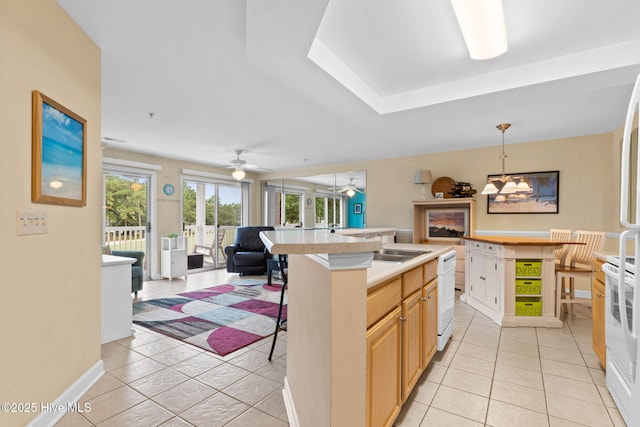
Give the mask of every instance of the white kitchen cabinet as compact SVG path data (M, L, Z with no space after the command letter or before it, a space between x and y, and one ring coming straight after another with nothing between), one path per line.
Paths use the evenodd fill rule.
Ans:
M504 267L503 248L502 246L473 241L467 241L466 247L468 263L468 277L467 284L468 296L477 304L482 304L483 308L482 312L494 320L501 319L504 313L504 308L502 296L504 285Z
M176 238L161 238L161 274L163 278L168 278L171 280L176 277L184 276L185 280L187 279L187 261L186 238L180 237Z
M527 238L511 236L462 237L466 242L466 290L460 299L487 316L499 325L507 327L538 327L557 328L562 327L562 323L555 313L555 291L554 250L558 243L547 239ZM536 269L524 270L517 268L529 264L534 265Z

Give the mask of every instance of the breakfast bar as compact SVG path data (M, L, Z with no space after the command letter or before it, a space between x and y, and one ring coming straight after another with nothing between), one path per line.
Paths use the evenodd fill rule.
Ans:
M376 318L368 308L368 295L375 291L382 297L378 301L387 302L396 288L400 299L402 275L409 274L408 278L416 278L416 296L422 291L424 265L451 248L443 245L384 245L398 249L430 249L404 262L374 261L374 252L379 254L384 244L379 240L351 237L323 230L298 230L262 231L261 238L272 254L288 254L288 302L287 369L283 393L289 421L292 426L350 426L383 425L376 420L385 418L393 422L405 397L398 387L397 396L390 404L388 416L371 412L386 409L385 396L370 405L370 377L372 366L368 365L369 343L368 327ZM379 315L385 318L392 314L382 310ZM394 367L385 364L386 372ZM377 309L385 304L373 304Z

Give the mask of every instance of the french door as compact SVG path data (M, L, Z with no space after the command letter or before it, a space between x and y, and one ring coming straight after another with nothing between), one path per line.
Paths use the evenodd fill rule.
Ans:
M241 183L208 181L203 178L184 178L182 188L182 217L184 237L188 237L188 248L199 248L198 253L203 253L203 269L220 268L226 266L226 258L224 252L224 247L232 243L235 235L235 229L242 224L243 212L242 208L243 202Z
M103 246L108 246L111 251L141 251L145 253L143 267L145 279L150 277L150 264L151 256L146 256L152 252L149 234L151 225L150 218L150 200L151 174L137 173L105 168L103 172L104 201L103 206Z

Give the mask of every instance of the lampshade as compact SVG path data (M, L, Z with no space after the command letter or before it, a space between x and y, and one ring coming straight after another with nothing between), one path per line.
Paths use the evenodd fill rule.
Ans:
M498 193L499 190L498 189L493 182L488 182L490 183L487 183L481 193L482 194L494 194Z
M430 170L422 170L415 173L414 184L428 184L433 182L433 180L432 175Z
M472 59L481 60L493 58L498 56L506 52L508 47L507 43L502 0L451 0L452 5L470 55Z
M245 177L245 173L243 169L241 168L236 168L232 173L232 177L237 180L241 180Z
M352 189L348 189L346 192L347 196L349 197L353 197L355 195L355 191Z

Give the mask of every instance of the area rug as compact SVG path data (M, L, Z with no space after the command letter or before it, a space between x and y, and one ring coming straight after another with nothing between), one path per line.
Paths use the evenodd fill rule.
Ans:
M186 292L163 298L133 303L133 322L138 325L168 336L178 339L222 356L230 353L270 335L274 332L278 312L281 289L281 284L269 285L263 281L245 279L231 283L217 285L202 289ZM286 319L286 306L283 306L283 318Z

